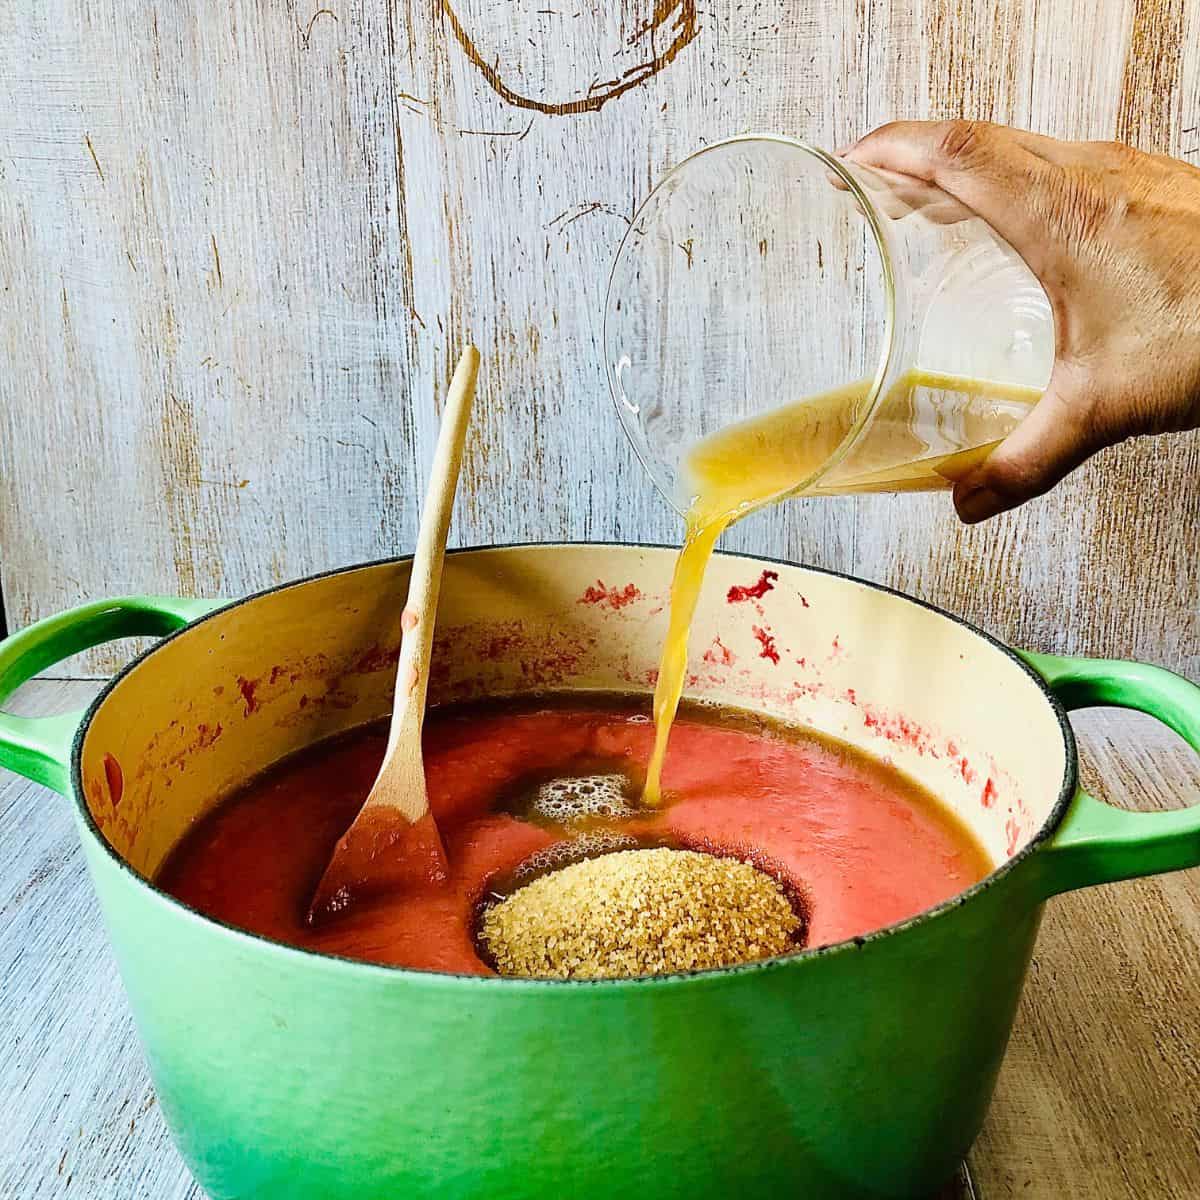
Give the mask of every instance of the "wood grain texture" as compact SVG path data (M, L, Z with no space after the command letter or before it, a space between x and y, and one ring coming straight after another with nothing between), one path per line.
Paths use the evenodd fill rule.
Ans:
M0 770L0 1035L0 1092L5 1098L6 1118L0 1125L0 1196L5 1200L205 1200L174 1151L158 1109L93 896L67 800ZM97 689L93 683L38 681L19 691L13 711L32 716L85 706Z
M942 1200L1061 1200L1073 1196L1112 1200L1193 1196L1200 1163L1200 1006L1200 871L1062 896L1050 905L996 1098L970 1162L974 1188L964 1180ZM172 1147L158 1109L105 938L66 801L0 771L0 1093L8 1100L0 1130L0 1198L18 1200L204 1200ZM1200 763L1180 742L1147 719L1105 711L1077 717L1086 783L1109 800L1142 809L1184 803L1200 794ZM38 681L23 689L14 708L30 716L84 705L97 688L88 682Z
M1114 1200L1193 1197L1200 1193L1200 930L1200 870L1063 895L1049 905L995 1100L970 1162L981 1196L989 1200L1080 1197ZM1124 807L1149 810L1196 802L1200 796L1200 761L1151 719L1107 711L1076 714L1084 784L1096 795Z
M0 550L9 622L15 627L80 600L133 590L233 595L332 566L411 549L422 470L432 451L438 404L457 348L470 337L485 351L478 421L465 466L456 543L565 538L676 539L680 528L640 471L611 414L598 343L607 268L637 203L667 167L700 144L745 129L783 130L832 146L891 116L980 116L1070 137L1121 138L1200 162L1200 7L1185 0L911 0L815 0L811 5L639 0L558 8L541 0L233 0L215 9L52 0L0 7ZM1200 677L1200 435L1136 443L1105 453L1051 496L977 530L959 527L944 496L794 502L732 530L728 543L883 580L966 615L1008 640L1040 648L1145 657ZM64 669L103 674L124 651L107 647Z

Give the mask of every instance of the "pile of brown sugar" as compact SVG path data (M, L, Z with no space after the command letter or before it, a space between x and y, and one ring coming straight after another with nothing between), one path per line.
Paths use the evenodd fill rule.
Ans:
M478 934L501 975L568 979L617 978L715 968L796 950L801 921L781 884L749 863L693 851L657 848L618 851L570 865L534 880L484 912Z

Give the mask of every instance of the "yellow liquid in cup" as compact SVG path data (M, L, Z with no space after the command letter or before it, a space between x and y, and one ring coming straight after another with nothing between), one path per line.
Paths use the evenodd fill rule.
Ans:
M860 440L846 457L808 487L801 486L827 464L852 430L872 384L865 379L730 426L696 442L683 464L682 479L692 497L685 538L676 564L671 589L669 626L661 657L653 708L656 737L641 801L651 807L661 802L661 777L670 731L686 679L689 632L707 565L719 536L730 523L758 508L792 494L819 495L937 490L949 487L980 464L1040 398L1041 389L912 370L884 396Z

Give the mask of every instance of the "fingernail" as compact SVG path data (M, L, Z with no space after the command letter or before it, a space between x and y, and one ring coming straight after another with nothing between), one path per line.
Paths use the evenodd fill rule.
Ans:
M974 524L991 518L1011 506L1003 497L986 486L977 485L955 495L955 505L960 519L967 524Z

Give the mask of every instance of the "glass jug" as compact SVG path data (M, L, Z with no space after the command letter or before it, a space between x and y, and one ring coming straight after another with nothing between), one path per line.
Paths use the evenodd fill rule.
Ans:
M695 517L702 496L707 518L732 518L786 495L921 490L950 487L1011 431L1040 396L1049 379L1055 347L1052 309L1042 287L1015 251L981 219L933 186L853 165L799 141L779 136L743 136L702 149L671 171L643 204L621 244L608 286L603 338L610 386L626 431L657 485L680 512Z

